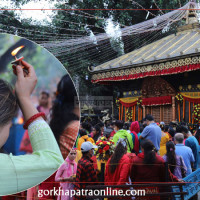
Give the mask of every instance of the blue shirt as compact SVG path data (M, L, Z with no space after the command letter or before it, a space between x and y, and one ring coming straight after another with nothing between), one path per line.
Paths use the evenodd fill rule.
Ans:
M193 153L195 161L194 164L194 168L197 169L198 167L199 152L198 154L199 146L199 144L197 140L194 136L191 136L187 138L185 142L185 146L186 146L190 147Z
M146 139L149 139L154 145L157 150L161 149L160 148L161 134L162 134L161 132L161 128L155 123L151 123L150 125L146 126L141 134L142 137Z
M186 175L188 175L192 173L191 162L194 162L195 161L192 150L190 150L192 149L188 147L183 144L176 144L175 148L176 147L175 153L178 154L176 155L182 156L183 159L187 168L187 172Z

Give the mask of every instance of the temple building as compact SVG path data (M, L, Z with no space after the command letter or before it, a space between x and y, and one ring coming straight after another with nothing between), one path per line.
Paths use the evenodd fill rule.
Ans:
M196 12L193 10L189 10L185 19L185 25L177 27L177 32L133 51L117 58L109 61L94 68L92 72L92 82L101 84L114 85L120 90L118 97L114 100L118 109L117 118L122 120L129 121L141 120L147 114L152 114L157 122L163 121L167 123L171 121L182 121L193 124L200 122L200 26Z

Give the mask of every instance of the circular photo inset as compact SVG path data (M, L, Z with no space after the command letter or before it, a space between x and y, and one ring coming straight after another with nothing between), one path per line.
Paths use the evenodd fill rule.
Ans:
M75 143L79 127L79 120L80 116L79 103L76 90L70 77L63 65L50 53L45 49L34 43L26 39L16 36L8 34L0 34L0 62L1 64L0 73L0 147L1 151L0 156L0 196L18 193L34 186L45 180L55 172L64 161Z

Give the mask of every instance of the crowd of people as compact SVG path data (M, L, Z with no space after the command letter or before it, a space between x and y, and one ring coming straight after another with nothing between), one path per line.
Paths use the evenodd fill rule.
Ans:
M186 177L198 168L200 143L200 130L198 127L193 136L185 124L177 125L173 123L167 125L163 122L155 123L153 116L147 115L140 124L138 121L126 123L120 120L104 124L101 122L93 126L90 123L86 122L81 123L79 133L76 144L71 152L74 156L69 155L64 164L60 168L57 173L56 178L57 181L67 178L67 182L62 182L60 186L64 189L68 188L76 190L85 189L90 184L121 185L139 182L164 182L169 181L178 182L182 182L184 177ZM99 142L103 136L109 142L113 142L114 146L114 152L104 161L105 165L105 169L98 169L98 162L102 162L97 154ZM86 199L86 196L78 196L72 197L62 196L61 199ZM154 187L147 187L149 192L158 192L160 188ZM98 175L105 171L105 175L103 179ZM152 198L136 197L136 199L151 199ZM166 162L168 166L168 174L166 177ZM68 174L65 178L64 171L68 170ZM158 196L153 199L160 199Z

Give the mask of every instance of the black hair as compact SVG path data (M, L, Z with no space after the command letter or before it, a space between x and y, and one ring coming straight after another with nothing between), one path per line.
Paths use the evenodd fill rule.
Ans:
M169 126L170 125L165 125L164 128L164 132L168 132Z
M80 129L79 132L80 137L85 136L83 135L87 135L87 131L84 129Z
M152 115L148 114L145 116L145 120L152 121L154 121L154 119Z
M82 124L82 128L88 131L89 132L91 132L91 127L92 127L90 123L86 122L83 122Z
M121 142L119 142L115 149L115 150L112 156L111 156L109 168L110 173L112 174L114 173L116 169L118 164L119 164L120 159L122 158L125 153L126 155L127 149L127 148L123 146Z
M101 135L101 129L99 125L98 124L94 126L94 128L96 131L97 132L96 135L93 136L93 140L96 142Z
M166 147L167 153L166 155L168 164L169 164L169 168L172 173L174 173L174 171L176 164L176 160L175 147L174 143L171 141L170 141L166 143Z
M129 129L131 125L131 123L124 123L123 129L124 127L125 130L129 130Z
M168 132L173 138L175 134L175 131L172 126L169 126Z
M18 109L18 103L17 98L10 84L5 81L1 79L0 80L0 106L0 126L3 126L7 124L17 115Z
M189 130L188 129L186 126L180 125L182 126L177 126L176 128L176 132L179 133L188 133Z
M104 127L104 123L100 122L99 121L98 125L100 128Z
M151 141L147 139L143 139L141 142L141 146L144 150L144 159L143 163L146 164L154 164L156 161L156 149L152 142Z
M163 132L164 130L165 125L163 124L161 124L160 127Z
M118 120L115 122L115 126L116 126L120 129L122 129L124 125L124 122L122 120Z
M142 133L144 129L144 125L141 123L139 123L140 131L140 133Z
M57 95L52 108L52 112L51 117L50 126L53 132L58 143L59 144L60 135L61 135L66 127L70 122L75 120L79 120L79 116L77 116L74 112L77 95L74 85L69 75L68 74L64 76L63 76L57 86Z
M49 99L50 94L49 96L49 92L45 91L41 91L40 94L41 95L46 95Z

